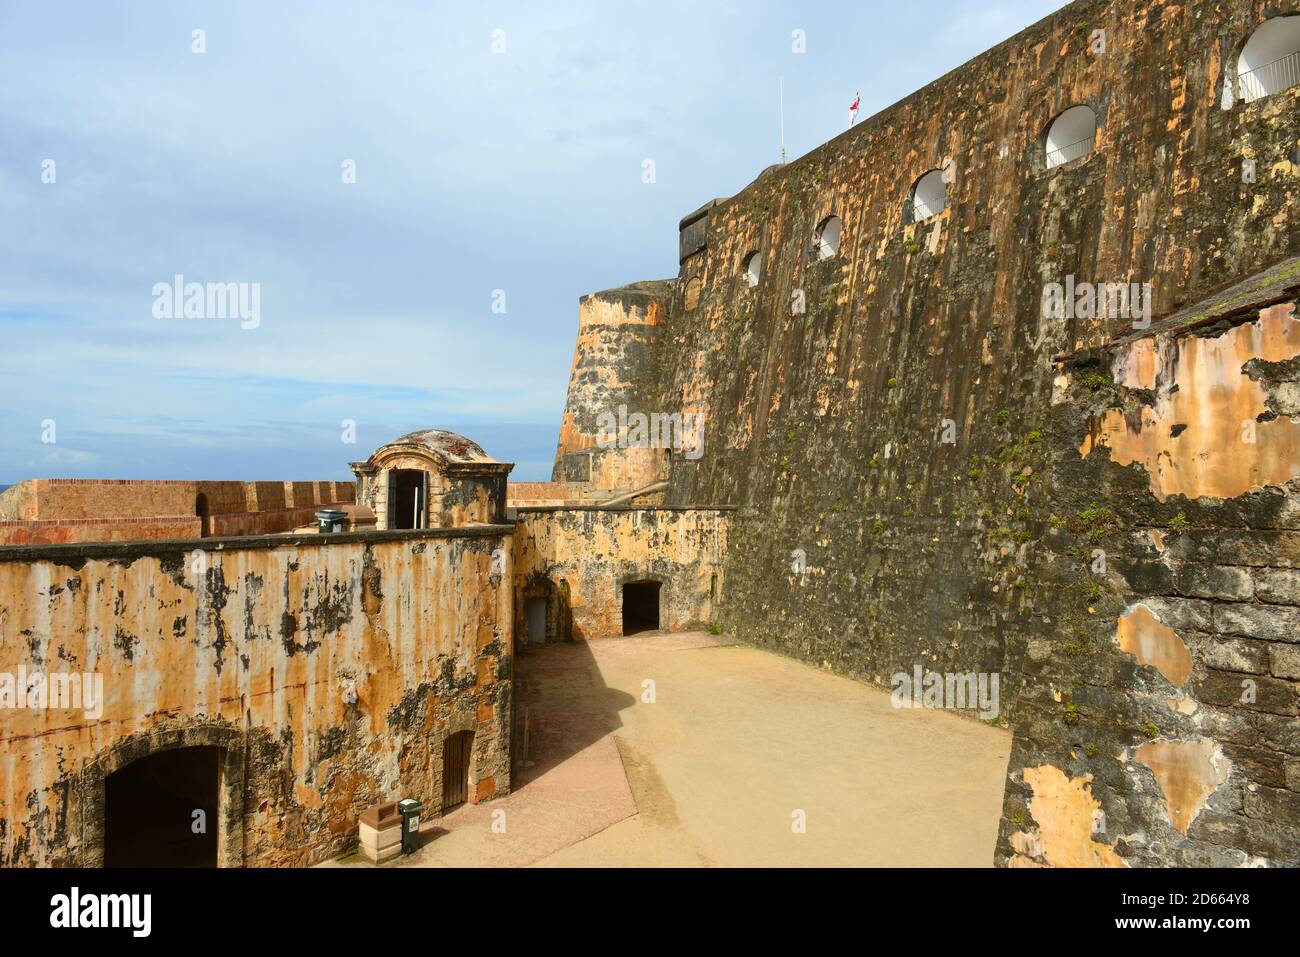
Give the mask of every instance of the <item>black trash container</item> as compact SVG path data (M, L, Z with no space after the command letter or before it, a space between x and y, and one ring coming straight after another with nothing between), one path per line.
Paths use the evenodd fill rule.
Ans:
M346 514L343 510L331 509L323 509L315 513L318 523L318 532L323 534L342 532L346 519Z
M419 816L422 809L422 803L417 800L408 798L398 801L398 810L402 817L402 830L401 845L403 854L410 854L418 848L419 828Z

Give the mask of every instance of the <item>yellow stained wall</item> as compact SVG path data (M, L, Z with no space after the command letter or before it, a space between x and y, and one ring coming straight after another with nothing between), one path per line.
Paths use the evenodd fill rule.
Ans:
M516 625L520 642L526 640L525 597L546 595L551 601L547 640L600 638L622 634L622 582L645 579L661 581L661 629L672 630L706 626L714 620L724 589L722 560L726 549L730 513L716 509L572 509L520 508L515 536Z
M96 760L157 730L216 725L238 733L245 749L246 799L239 851L248 865L303 865L346 851L355 838L357 814L376 802L412 795L435 814L441 805L441 740L452 731L475 729L471 798L508 791L512 628L509 568L493 570L493 551L509 551L509 531L498 527L479 531L425 532L324 544L291 538L257 547L233 540L200 552L172 542L0 552L0 670L99 672L104 678L104 710L93 719L76 710L0 709L0 865L75 865L93 859L101 841L81 775ZM344 702L349 685L358 693L354 706Z
M1152 390L1156 400L1133 418L1122 409L1108 409L1079 448L1084 457L1105 446L1117 464L1139 463L1150 477L1152 493L1162 502L1171 496L1232 498L1266 487L1282 487L1300 472L1300 422L1286 415L1259 422L1267 407L1268 394L1247 368L1251 361L1284 362L1300 355L1300 321L1296 320L1294 303L1263 309L1257 321L1241 324L1215 336L1166 336L1136 340L1119 349L1112 365L1115 381L1126 388Z

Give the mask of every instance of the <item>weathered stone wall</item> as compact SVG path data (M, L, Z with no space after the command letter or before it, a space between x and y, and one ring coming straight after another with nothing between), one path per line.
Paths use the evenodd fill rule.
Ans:
M26 481L11 486L0 493L0 521L15 521L34 520L37 516L37 504L34 483Z
M103 859L103 774L158 748L213 742L227 748L229 772L243 775L239 798L223 804L222 864L305 865L348 850L355 841L356 816L369 804L411 795L436 815L442 804L442 741L455 731L474 730L471 797L481 800L509 790L512 664L511 579L509 565L493 570L493 552L508 552L512 528L497 526L462 530L0 550L0 672L96 672L104 675L104 710L93 719L76 710L0 710L0 865L95 865ZM356 689L356 704L345 703L348 688Z
M741 193L706 207L702 238L685 245L681 273L646 367L653 383L643 401L653 408L705 416L705 454L696 462L673 459L669 504L728 502L740 506L730 532L722 619L742 638L882 684L918 665L939 672L1016 672L1016 651L1060 599L1033 577L1059 491L1045 481L1055 356L1099 344L1131 326L1131 317L1045 313L1041 303L1048 283L1148 283L1156 316L1201 299L1207 290L1265 267L1297 247L1296 88L1246 105L1224 88L1243 43L1266 17L1300 10L1300 4L1235 0L1096 2L1071 5L798 160L765 172ZM1046 169L1043 138L1052 118L1080 103L1097 113L1095 153ZM909 188L930 169L946 171L949 205L934 218L912 223ZM843 222L838 252L819 259L813 230L832 214ZM1149 436L1114 449L1135 462L1156 462L1164 440ZM1116 850L1132 862L1176 860L1170 845L1157 842L1144 851ZM1002 713L1016 725L1016 681L1004 681ZM752 251L760 255L761 279L751 288L740 268ZM1247 479L1224 460L1224 491ZM1251 854L1274 847L1261 838Z
M617 417L620 405L630 413L648 414L663 411L648 402L653 375L652 365L657 339L673 290L672 281L640 283L583 297L579 306L579 329L568 393L552 477L555 482L581 482L596 490L636 490L666 477L669 464L664 449L600 447L598 417L606 413Z
M1037 554L1029 595L1043 619L1012 646L1010 665L1021 685L999 856L1013 865L1191 865L1300 864L1300 729L1296 705L1300 680L1300 420L1300 332L1293 285L1285 303L1170 323L1171 328L1062 362L1046 433L1051 452L1050 489L1054 512Z
M1289 195L1299 181L1285 159L1296 138L1277 129L1276 111L1294 105L1296 91L1228 111L1221 108L1223 64L1261 16L1258 3L1077 3L711 209L706 248L683 264L682 276L703 279L698 307L687 311L680 291L660 338L662 407L706 414L706 452L698 463L674 462L672 503L729 502L752 507L733 534L729 605L752 639L865 676L885 676L920 658L953 671L995 667L1004 657L1004 636L1025 619L1015 584L1022 578L1025 546L1044 516L1033 441L1051 396L1051 356L1097 340L1119 325L1096 319L1045 320L1040 309L1044 283L1065 279L1151 282L1157 311L1190 299L1193 291L1257 267L1291 246L1298 223ZM1100 118L1096 153L1052 171L1041 168L1041 137L1051 118L1077 102L1092 105ZM904 222L909 186L919 175L952 159L951 206L920 226ZM814 226L831 213L844 220L840 253L823 262L808 251ZM749 289L738 266L751 249L764 256L764 278ZM1242 185L1239 160L1246 150L1261 157L1259 183ZM788 573L796 548L807 552L808 576ZM1093 29L1106 29L1106 53L1089 52ZM791 315L796 289L808 312ZM953 443L942 442L945 419L953 424Z
M723 583L722 557L726 550L730 511L717 509L601 508L519 508L515 539L516 632L522 644L527 634L526 610L529 597L547 600L547 641L596 638L622 635L622 584L628 581L653 580L661 583L660 627L668 631L707 627L715 620Z

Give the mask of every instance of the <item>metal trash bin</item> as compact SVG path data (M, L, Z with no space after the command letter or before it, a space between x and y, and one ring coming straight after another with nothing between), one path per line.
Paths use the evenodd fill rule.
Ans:
M318 532L322 534L337 533L342 531L347 517L346 511L334 509L323 509L316 512L315 516L318 522Z
M402 817L402 830L401 845L403 854L410 854L418 848L419 828L419 816L422 809L422 803L417 800L408 798L397 802L398 810Z

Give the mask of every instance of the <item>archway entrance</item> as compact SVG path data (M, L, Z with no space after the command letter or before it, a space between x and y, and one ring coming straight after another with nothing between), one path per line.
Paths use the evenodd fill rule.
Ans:
M220 770L224 755L222 747L196 746L158 752L135 761L110 774L105 781L104 864L108 867L216 867L218 848Z
M634 581L623 584L622 606L623 632L624 636L660 629L660 583L653 581Z
M451 735L444 741L443 756L443 806L442 810L444 814L468 800L469 786L469 779L474 731L461 731Z

